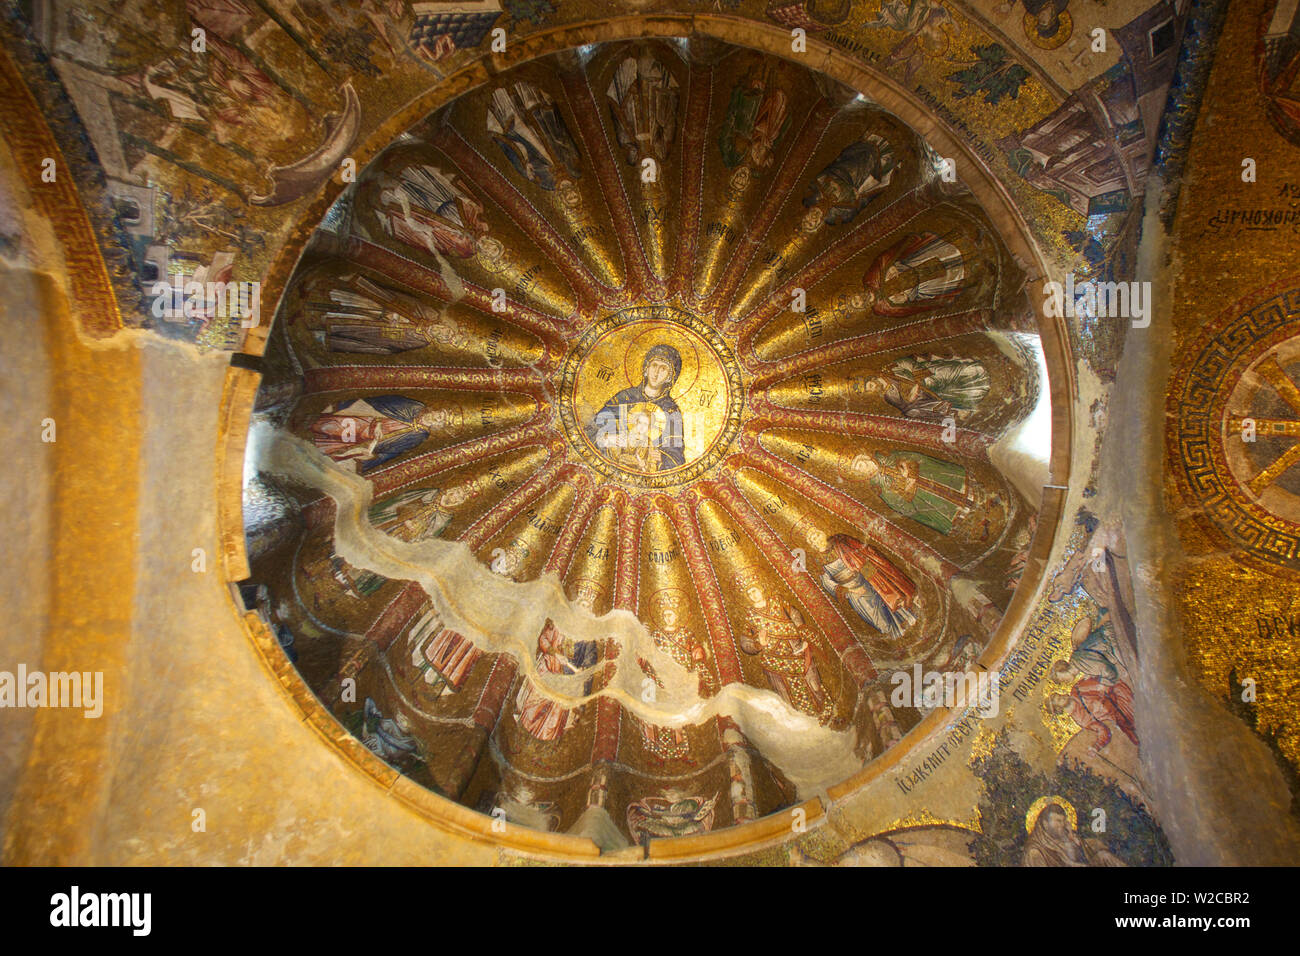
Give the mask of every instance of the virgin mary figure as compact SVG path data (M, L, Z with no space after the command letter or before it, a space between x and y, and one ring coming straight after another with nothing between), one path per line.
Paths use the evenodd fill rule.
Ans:
M585 432L602 456L621 466L649 472L672 470L685 464L685 450L682 413L670 393L682 369L681 355L673 346L660 343L650 348L643 359L641 384L623 389L610 398L588 423ZM647 455L637 446L648 445L656 454Z

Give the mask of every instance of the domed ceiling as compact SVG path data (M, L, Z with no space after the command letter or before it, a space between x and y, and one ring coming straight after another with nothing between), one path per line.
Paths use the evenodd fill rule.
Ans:
M287 287L269 343L246 464L245 517L254 587L287 653L318 698L379 757L432 791L514 824L592 836L604 848L723 829L788 807L851 775L898 743L927 709L895 693L896 672L967 670L988 644L1024 572L1049 441L1038 427L1047 396L1023 275L989 216L914 131L864 98L797 64L712 40L610 43L537 60L500 74L414 125L365 168L318 228Z

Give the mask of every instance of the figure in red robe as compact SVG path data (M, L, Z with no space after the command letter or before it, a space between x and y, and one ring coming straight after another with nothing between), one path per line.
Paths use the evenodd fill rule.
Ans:
M532 736L543 741L555 741L578 720L578 711L569 709L537 688L532 679L525 677L516 696L516 721ZM595 665L598 660L597 641L574 641L568 638L548 619L538 639L536 666L538 674L575 675ZM589 694L593 685L590 676L583 685L583 696Z
M864 275L864 291L868 304L877 315L896 317L908 316L932 309L955 298L969 286L971 280L961 251L952 241L932 233L926 232L907 236L877 257Z
M1048 710L1055 715L1068 714L1080 728L1093 734L1094 741L1090 749L1099 751L1110 743L1112 736L1109 724L1113 724L1137 746L1139 742L1135 728L1132 691L1128 684L1122 681L1111 683L1097 677L1088 677L1077 682L1068 694L1053 694L1047 701Z
M913 611L918 589L913 581L874 547L846 534L827 535L814 525L806 525L805 534L810 544L822 555L825 562L820 579L822 586L833 596L842 596L861 619L886 636L899 638L917 619Z

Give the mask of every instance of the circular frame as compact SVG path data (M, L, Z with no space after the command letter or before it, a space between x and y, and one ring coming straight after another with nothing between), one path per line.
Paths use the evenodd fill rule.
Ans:
M1216 542L1235 550L1242 561L1260 570L1300 577L1300 526L1270 512L1240 488L1238 476L1233 473L1226 453L1228 403L1246 370L1272 349L1300 334L1300 275L1271 284L1237 301L1208 323L1186 350L1187 358L1172 380L1168 400L1167 450L1175 465L1171 468L1180 494L1193 510L1195 524Z
M644 487L661 489L689 483L719 463L740 429L740 416L744 407L744 386L739 365L730 348L718 332L693 315L673 306L647 306L624 309L591 326L582 334L564 362L561 372L559 413L564 431L572 447L587 465L605 477ZM646 321L668 322L682 327L700 338L716 355L725 375L727 396L725 425L702 456L670 471L648 474L626 471L607 459L593 446L577 416L576 404L579 373L595 345L610 332L623 326Z
M361 168L418 120L512 66L565 50L608 41L701 35L790 59L789 32L777 26L718 14L625 17L554 28L517 39L508 54L481 56L382 122L353 154ZM285 658L274 636L256 614L239 609L232 585L231 603L264 663L293 705L342 757L445 832L554 860L628 862L630 858L603 857L592 840L507 824L504 833L493 828L493 819L435 794L397 773L343 729ZM892 79L810 35L806 47L813 69L871 97L944 155L960 157L961 168L974 173L962 178L1013 254L1030 268L1030 301L1036 300L1051 272L1007 188L966 144L915 96ZM1045 567L1058 537L1070 474L1075 384L1064 319L1039 317L1038 327L1047 363L1051 404L1052 446L1036 531L1024 577L978 663L993 669L1011 650L1045 584ZM260 374L231 366L221 404L218 457L218 524L226 580L235 583L249 577L242 522L243 455ZM653 840L634 859L678 862L736 855L777 845L792 838L788 815L785 811L705 835ZM304 206L267 273L263 296L276 314L288 281L317 225L346 186L334 178L317 199ZM931 713L887 751L826 793L831 803L851 797L897 766L960 713L943 707ZM823 821L830 805L817 796L800 805L809 828ZM253 329L245 344L246 353L261 355L269 327Z

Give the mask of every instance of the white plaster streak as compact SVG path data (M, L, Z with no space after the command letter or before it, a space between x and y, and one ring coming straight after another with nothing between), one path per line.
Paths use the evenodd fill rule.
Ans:
M570 708L604 695L614 699L638 718L659 726L680 727L726 716L734 720L753 745L795 785L802 800L850 776L862 767L853 753L854 731L834 731L790 707L773 692L738 683L726 685L713 699L699 696L697 678L656 647L648 630L630 611L616 610L598 618L567 600L555 573L522 584L490 571L463 542L435 540L407 543L374 529L366 517L373 491L370 481L337 465L309 443L262 422L254 422L248 448L257 450L257 470L279 475L320 490L337 503L334 551L352 566L399 580L414 580L428 594L449 628L460 633L484 651L511 655L542 694ZM538 674L535 662L537 639L548 618L571 640L612 640L619 650L610 684L587 698L581 695L585 678L604 669L606 661L574 675ZM639 656L650 662L665 686L656 688L653 703L642 700L643 673L635 662Z

